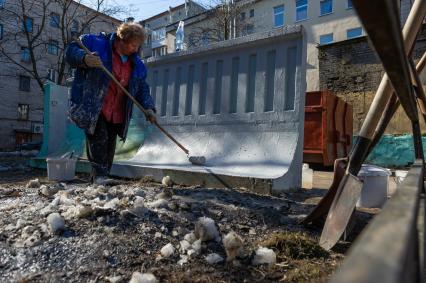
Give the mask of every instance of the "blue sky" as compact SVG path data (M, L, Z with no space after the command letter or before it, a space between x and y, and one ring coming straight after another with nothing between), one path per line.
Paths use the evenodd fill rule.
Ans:
M169 6L174 7L184 3L184 0L121 0L116 2L120 3L119 4L130 8L132 14L129 16L133 16L136 20L140 20L145 19L165 11L168 10Z
M145 19L165 11L168 10L169 6L175 7L184 3L184 0L109 0L109 5L117 4L125 7L130 10L130 15L123 15L117 18L123 19L130 16L134 17L137 21ZM218 1L219 0L200 0L195 2L209 5ZM97 2L94 0L83 0L86 4L90 6L90 3Z

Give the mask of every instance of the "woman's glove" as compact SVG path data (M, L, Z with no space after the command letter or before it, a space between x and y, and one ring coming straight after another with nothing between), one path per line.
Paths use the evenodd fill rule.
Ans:
M91 54L86 54L84 57L84 62L88 67L93 68L99 68L103 65L101 60L99 56L94 52Z
M153 110L151 109L147 109L146 112L145 116L147 121L148 121L152 124L156 123L157 121L156 116Z

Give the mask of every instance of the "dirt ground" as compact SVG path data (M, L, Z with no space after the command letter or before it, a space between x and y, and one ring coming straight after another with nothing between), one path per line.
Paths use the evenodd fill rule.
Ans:
M243 189L224 189L193 187L176 187L168 188L147 178L143 180L120 180L120 184L112 187L92 186L88 183L88 176L80 175L71 183L58 183L47 181L45 170L36 170L25 165L29 158L15 157L0 157L0 282L128 282L134 272L151 273L161 282L325 282L339 265L352 239L339 243L334 251L326 252L317 245L320 230L308 230L298 224L325 192L331 181L332 172L319 172L314 175L314 189L308 190L303 189L277 197L254 194ZM182 241L186 234L193 232L199 216L212 218L222 238L202 242L201 249L191 254L182 248ZM225 250L221 240L230 231L236 232L244 241L243 248L235 260L227 262ZM276 254L276 264L253 265L253 259L259 246L271 248ZM47 225L47 215L58 212L65 220L65 228L56 235ZM175 250L169 257L160 256L160 250L168 243L172 244ZM207 263L206 256L212 253L220 255L224 260L215 264ZM358 227L363 227L372 216L364 213L359 219ZM37 178L40 183L34 183L32 188L27 188L28 182ZM91 208L83 214L81 207Z

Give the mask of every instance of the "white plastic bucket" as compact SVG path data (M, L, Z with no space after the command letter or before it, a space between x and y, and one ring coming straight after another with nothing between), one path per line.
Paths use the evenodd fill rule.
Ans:
M309 168L309 165L305 163L304 163L302 167L302 188L308 189L312 189L313 185L313 170Z
M77 159L75 158L48 158L46 159L47 163L47 170L48 178L49 180L62 181L69 181L74 179L75 175L75 168Z
M391 175L391 171L388 169L373 165L363 164L361 169L358 175L359 179L363 181L363 186L360 198L357 203L357 207L374 208L380 208L383 206L387 199L389 183L389 176Z

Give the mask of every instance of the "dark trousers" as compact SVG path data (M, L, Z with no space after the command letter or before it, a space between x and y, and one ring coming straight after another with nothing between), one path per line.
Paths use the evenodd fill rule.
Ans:
M94 134L92 135L86 133L86 150L88 159L92 166L92 171L91 176L92 180L97 176L107 176L109 173L112 166L113 161L115 152L117 135L122 130L123 124L114 124L106 120L102 113L101 113L98 119Z

